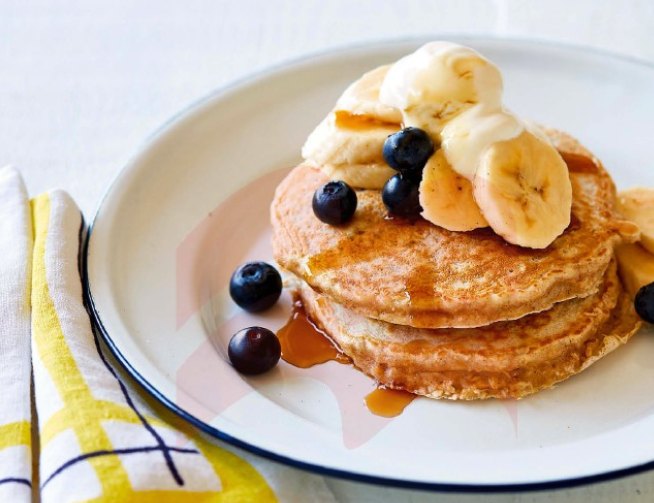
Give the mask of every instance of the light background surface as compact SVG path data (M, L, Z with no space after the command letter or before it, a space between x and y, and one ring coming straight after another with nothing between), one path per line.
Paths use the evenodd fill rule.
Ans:
M0 164L10 163L22 170L32 195L55 186L69 191L90 220L101 196L117 172L155 129L190 103L221 86L266 67L309 53L379 39L424 36L446 38L448 34L476 34L542 39L589 46L654 63L654 3L650 0L392 0L219 0L75 0L0 0ZM376 487L332 479L327 481L339 501L448 502L625 502L654 500L654 471L616 481L573 489L548 492L494 495L433 494ZM298 495L298 501L311 500L307 495Z

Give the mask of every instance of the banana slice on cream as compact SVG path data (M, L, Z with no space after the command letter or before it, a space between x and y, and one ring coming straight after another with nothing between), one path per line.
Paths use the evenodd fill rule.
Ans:
M551 244L569 225L572 200L572 191L567 166L557 151L550 145L526 130L516 138L492 144L483 154L473 180L473 191L474 197L490 227L510 243L529 248L542 249Z
M384 163L382 152L384 142L388 136L399 130L399 125L383 123L363 117L354 116L344 112L332 112L324 119L308 137L302 149L302 155L305 159L318 166L329 165L356 165Z
M385 183L395 172L384 161L382 153L384 143L387 137L399 130L402 116L400 111L379 102L379 89L389 67L388 64L368 72L348 87L339 99L334 110L323 120L309 136L302 149L302 156L309 163L321 168L330 178L342 180L354 187L368 189L381 189Z
M420 204L423 209L422 216L427 220L450 231L468 231L482 227L487 227L488 223L482 214L473 196L473 186L469 180L455 172L448 162L442 149L436 152L428 161L423 171L423 177L419 189Z
M362 116L393 124L399 124L403 121L401 111L396 108L384 104L379 101L379 94L382 83L391 65L383 65L368 72L348 87L337 101L335 109L336 112L344 111L356 116Z

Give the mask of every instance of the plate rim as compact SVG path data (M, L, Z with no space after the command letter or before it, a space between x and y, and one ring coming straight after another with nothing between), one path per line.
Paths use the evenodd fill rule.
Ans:
M338 45L283 60L231 81L195 100L170 117L145 137L139 146L118 171L101 197L94 212L80 251L80 268L84 302L92 323L94 338L100 337L115 359L140 388L170 411L212 437L269 460L312 473L375 485L440 492L465 493L498 493L527 492L569 488L607 481L654 470L654 459L644 463L591 475L538 482L518 483L484 484L429 482L393 478L359 473L308 462L275 453L239 439L206 423L175 403L161 392L132 365L127 357L121 352L104 325L91 290L88 267L88 254L94 228L107 199L112 192L117 182L150 147L152 143L204 108L208 103L222 98L285 70L289 70L311 62L329 59L340 55L398 44L419 43L442 38L462 41L520 43L556 48L615 60L654 69L654 62L631 56L589 46L529 37L498 37L490 35L475 35L459 33L425 36L372 39L364 42Z

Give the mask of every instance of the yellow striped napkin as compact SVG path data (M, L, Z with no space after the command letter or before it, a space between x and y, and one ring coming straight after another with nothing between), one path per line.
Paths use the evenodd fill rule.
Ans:
M78 257L84 226L80 210L65 192L53 191L33 199L30 207L19 176L13 169L0 172L0 231L2 281L0 288L3 333L0 342L0 393L9 398L11 413L3 407L0 417L0 492L0 502L29 500L32 485L43 502L94 501L102 502L151 501L159 503L193 501L334 501L322 478L280 466L234 450L219 442L205 437L192 427L139 395L128 380L118 372L103 353L83 305ZM38 476L32 477L30 467L30 318L31 322L31 354L35 402L38 419Z
M0 408L0 502L15 502L30 501L32 480L31 472L30 403L30 287L32 240L31 221L27 194L21 178L16 171L10 168L3 168L0 172L0 280L0 394L2 401Z

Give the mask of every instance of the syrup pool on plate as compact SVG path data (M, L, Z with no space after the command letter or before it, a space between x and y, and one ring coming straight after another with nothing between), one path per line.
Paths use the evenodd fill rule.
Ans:
M288 322L277 333L282 349L282 359L296 367L305 368L332 360L342 363L351 363L350 359L338 349L325 333L318 328L309 318L301 302L296 301L293 306L293 312Z
M388 417L395 417L401 414L408 405L416 398L415 394L405 391L379 387L365 397L365 401L366 405L371 412L379 416Z
M351 360L337 348L325 333L316 326L308 316L301 302L297 300L293 306L293 312L288 322L277 333L282 349L282 359L297 367L306 368L329 361L335 361L346 364L352 364ZM373 414L384 417L394 417L399 415L417 395L405 391L378 387L364 398L366 406Z

